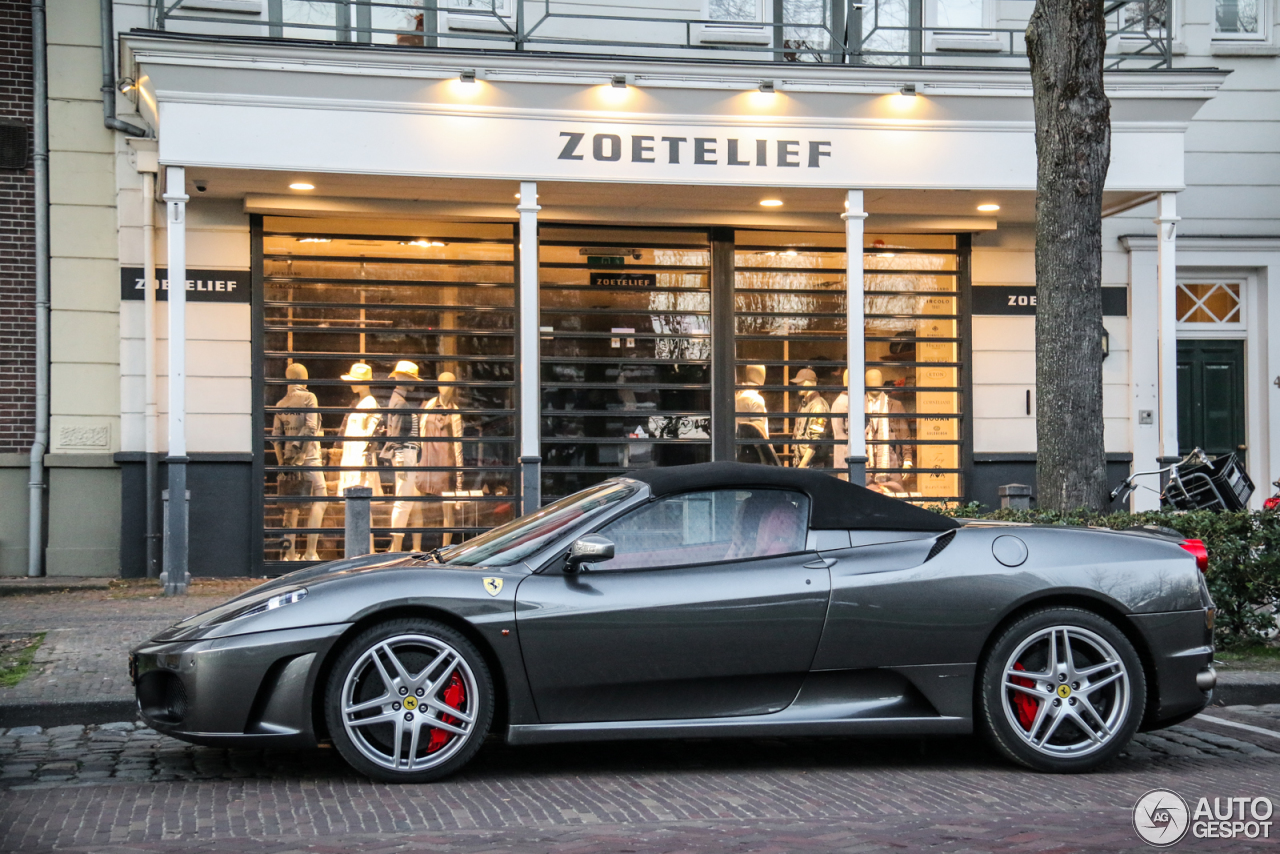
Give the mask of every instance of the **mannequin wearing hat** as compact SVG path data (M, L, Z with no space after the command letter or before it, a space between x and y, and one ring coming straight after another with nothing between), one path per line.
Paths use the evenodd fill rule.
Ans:
M415 389L415 385L397 384L387 407L392 410L387 417L387 440L380 455L395 468L395 494L399 500L393 504L391 527L400 529L407 526L421 527L422 508L420 503L403 499L419 496L416 471L411 470L419 464L420 444L413 440L419 436L419 414L416 402L411 402ZM399 361L390 375L393 380L416 382L420 381L418 365L409 361ZM404 533L393 533L388 551L395 552L401 551ZM413 536L414 551L421 550L421 534L416 532Z
M381 424L382 417L376 411L378 404L369 387L373 377L371 366L363 363L352 364L350 373L341 375L341 379L352 384L352 389L358 401L354 410L345 416L341 432L345 438L341 446L341 456L339 465L344 469L339 476L338 496L348 487L365 486L372 488L374 496L382 495L381 479L377 471L361 471L360 469L377 465L365 437L372 436Z
M281 471L277 477L277 495L327 496L327 486L323 473L312 468L323 465L318 441L304 437L322 436L317 396L306 388L307 370L301 363L292 363L286 369L286 378L291 381L286 394L276 405L280 410L273 415L272 436L281 438L272 442L279 466L299 467L296 471ZM314 529L322 526L325 509L325 503L286 502L283 508L285 528L296 528L300 512L305 505L309 512L307 527ZM296 549L296 536L286 536L287 548L282 559L319 561L317 548L319 533L309 533L307 537L307 549L300 559Z
M793 435L795 441L793 462L796 468L830 468L832 454L830 445L812 443L818 440L831 438L829 413L830 409L822 395L816 390L817 376L813 370L805 368L798 371L792 382L801 386L800 396L802 417L796 418Z
M839 442L835 449L838 456L837 463L841 463L849 455L848 440L848 428L849 396L847 391L849 375L849 370L845 369L842 374L842 384L844 388L831 405L833 437ZM847 473L839 476L843 481L848 479Z
M432 468L452 468L454 471L418 471L418 488L421 494L439 496L451 491L457 492L463 489L463 451L461 441L463 430L462 417L456 412L459 408L455 375L448 371L440 373L438 378L439 386L437 395L424 403L420 419L420 436L426 440L422 442L422 466ZM455 522L454 515L455 501L442 501L440 505L443 515L443 527L452 528ZM453 535L450 530L443 534L442 544L446 546L452 543Z
M767 440L769 437L767 409L763 396L756 388L764 384L766 371L764 365L746 365L744 372L744 384L750 388L739 389L735 394L735 408L738 413L750 413L758 417L738 418L738 425L751 424L758 430L760 437Z
M867 483L885 483L896 482L897 491L902 491L901 474L874 470L912 468L912 446L910 442L910 430L905 418L880 417L876 416L904 414L905 410L902 404L884 392L885 382L881 370L872 368L866 371L865 378L866 388L865 403L868 464Z

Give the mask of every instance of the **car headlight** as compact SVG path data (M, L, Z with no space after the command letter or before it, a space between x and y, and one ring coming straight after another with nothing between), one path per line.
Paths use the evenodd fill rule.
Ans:
M234 615L233 619L267 612L290 604L294 604L305 599L308 593L307 588L299 588L277 594L243 611Z
M232 602L206 613L202 625L209 626L222 624L245 617L264 613L301 601L307 597L307 588L298 587L284 590L265 598L250 595L248 602Z

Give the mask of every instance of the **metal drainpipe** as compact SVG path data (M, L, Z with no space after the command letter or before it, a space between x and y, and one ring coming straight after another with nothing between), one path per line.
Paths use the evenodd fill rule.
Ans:
M49 442L49 315L50 295L48 180L47 61L44 0L32 0L33 112L35 203L35 316L36 336L35 349L36 407L33 443L30 452L28 556L28 577L43 576L44 538L44 458Z
M113 0L100 0L101 38L103 115L105 127L137 137L145 137L149 134L145 129L116 118L116 89L115 34L113 18Z

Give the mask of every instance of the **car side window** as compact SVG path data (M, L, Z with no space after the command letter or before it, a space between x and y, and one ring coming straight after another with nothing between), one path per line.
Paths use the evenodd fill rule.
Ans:
M770 489L729 489L672 495L649 503L607 524L597 532L615 543L615 556L610 560L592 565L592 571L631 569L654 569L803 552L805 548L809 510L808 496L795 492Z

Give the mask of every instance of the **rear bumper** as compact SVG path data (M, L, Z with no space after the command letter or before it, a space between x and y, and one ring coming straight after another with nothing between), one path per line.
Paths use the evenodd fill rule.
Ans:
M1142 728L1148 730L1171 725L1194 715L1206 707L1212 698L1212 686L1216 679L1212 666L1214 651L1212 634L1206 609L1139 615L1130 617L1142 634L1151 656L1151 662L1154 672L1148 686L1148 705Z
M312 701L321 662L348 624L337 624L193 641L145 643L130 653L130 669L142 720L161 733L195 743L222 746L314 746L317 741L312 719Z

